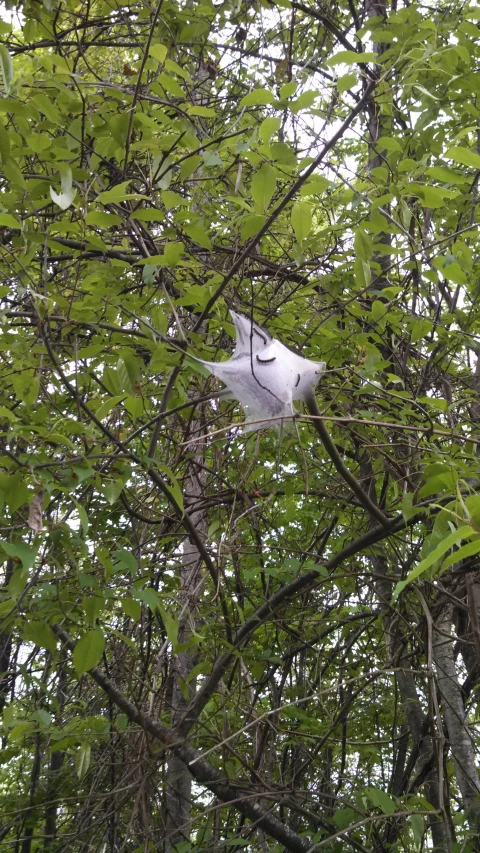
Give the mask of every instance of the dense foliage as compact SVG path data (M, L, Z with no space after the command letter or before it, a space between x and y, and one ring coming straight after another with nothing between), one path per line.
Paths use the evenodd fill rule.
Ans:
M480 8L474 3L285 0L157 2L29 0L2 10L0 56L0 483L2 582L0 594L1 845L16 853L77 851L319 851L474 851L480 844L478 749L480 654L480 400L480 241L478 232ZM229 358L235 342L229 307L252 316L280 341L327 367L313 401L288 428L243 432L240 406L214 396L221 386L189 353L210 361Z

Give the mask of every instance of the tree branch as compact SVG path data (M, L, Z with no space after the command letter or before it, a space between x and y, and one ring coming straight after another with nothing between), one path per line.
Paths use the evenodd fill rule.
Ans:
M326 451L338 472L349 486L367 512L377 520L387 531L390 527L391 521L387 518L365 492L356 478L344 464L321 417L321 414L314 394L312 393L305 400L309 412L313 418L313 424L321 439Z
M296 853L306 853L311 847L311 843L294 832L256 802L252 797L252 790L233 785L225 776L220 775L204 757L201 753L183 741L178 740L174 731L164 726L147 714L138 709L113 683L97 665L87 672L114 704L124 712L130 721L135 723L178 756L184 763L197 782L203 785L223 802L234 808L287 849ZM75 645L66 631L59 626L55 626L54 631L68 650L73 653Z

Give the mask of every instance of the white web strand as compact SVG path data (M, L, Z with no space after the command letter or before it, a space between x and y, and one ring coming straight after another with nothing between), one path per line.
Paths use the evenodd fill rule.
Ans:
M225 396L230 396L241 404L247 418L257 422L250 425L246 422L245 431L265 428L292 419L296 413L293 403L296 399L304 402L307 395L312 392L325 368L325 363L308 360L290 350L250 318L230 310L236 332L236 342L233 357L222 363L202 361L209 371L227 385Z

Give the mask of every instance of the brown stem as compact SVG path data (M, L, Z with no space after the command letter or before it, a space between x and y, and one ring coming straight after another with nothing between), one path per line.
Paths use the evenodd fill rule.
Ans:
M186 743L176 740L174 732L137 708L113 683L97 665L89 670L89 674L114 704L126 714L130 721L136 723L145 731L175 753L188 768L193 777L212 792L219 800L232 806L290 851L294 853L307 853L311 848L311 843L294 832L256 802L257 797L252 797L252 791L237 785L233 786L195 749ZM66 631L56 625L54 629L68 651L73 652L75 645Z
M381 511L365 492L356 478L344 464L321 417L321 414L315 396L312 391L305 400L309 413L314 417L313 424L321 439L325 449L335 467L338 472L349 486L360 502L363 507L386 529L390 529L391 522Z

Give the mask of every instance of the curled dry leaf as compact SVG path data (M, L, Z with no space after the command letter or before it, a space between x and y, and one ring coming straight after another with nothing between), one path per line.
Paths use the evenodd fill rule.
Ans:
M33 498L29 508L28 525L33 531L37 533L41 531L43 527L42 505L43 497L43 490Z

